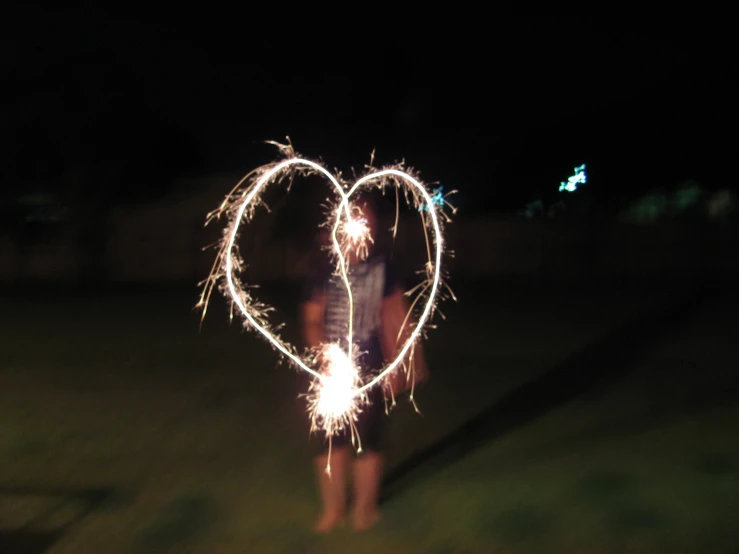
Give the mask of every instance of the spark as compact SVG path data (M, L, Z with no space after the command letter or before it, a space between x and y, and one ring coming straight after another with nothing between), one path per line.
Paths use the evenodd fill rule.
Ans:
M238 183L217 210L208 215L206 224L225 216L228 220L210 276L200 284L203 288L198 305L204 316L213 290L218 287L243 316L245 326L257 332L298 369L306 372L314 378L307 394L312 431L323 430L329 437L348 428L361 449L354 422L367 401L367 392L371 387L384 385L393 371L412 372L412 346L420 340L434 313L443 289L442 259L444 254L443 224L451 219L443 210L446 204L440 188L431 193L415 175L401 164L377 170L373 168L351 186L332 174L318 163L296 155L291 145L278 145L286 159L254 169ZM335 261L335 274L341 278L349 299L349 315L346 348L334 343L323 344L306 360L269 325L267 315L272 309L256 300L237 276L243 266L236 244L242 222L250 222L257 206L263 204L261 197L267 185L312 174L322 176L327 179L336 195L326 226L330 224L333 217L331 253ZM357 362L358 353L353 340L353 297L348 275L350 254L355 253L360 260L366 258L369 242L373 241L367 220L362 217L361 209L350 202L351 197L361 187L383 190L388 187L404 190L407 201L424 212L421 217L428 247L428 259L423 272L425 280L412 306L423 305L414 323L409 314L404 325L412 326L395 358L364 383ZM422 295L426 302L418 302Z

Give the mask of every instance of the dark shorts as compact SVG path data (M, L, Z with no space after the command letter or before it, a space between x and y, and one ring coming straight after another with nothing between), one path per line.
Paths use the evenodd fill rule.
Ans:
M374 386L367 392L369 404L363 406L355 424L357 433L360 441L357 446L361 445L363 451L380 452L384 446L384 430L386 422L385 403L383 391L380 386ZM333 449L347 446L352 447L351 430L348 428L340 433L336 433L332 436L331 445ZM316 455L326 454L329 447L329 440L322 431L317 431L314 436Z

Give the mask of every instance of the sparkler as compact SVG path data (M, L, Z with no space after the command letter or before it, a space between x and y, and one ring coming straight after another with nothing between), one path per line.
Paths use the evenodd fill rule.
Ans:
M442 233L443 225L451 219L444 210L445 202L439 188L432 195L412 171L401 164L380 169L368 168L370 172L351 185L334 176L320 164L296 155L291 145L277 145L284 156L283 160L257 168L240 180L218 209L208 215L206 223L226 216L227 223L211 273L202 284L203 289L198 305L205 315L212 291L218 286L240 313L246 327L256 331L295 367L310 374L314 379L308 394L311 432L321 429L330 437L348 427L361 450L361 438L357 436L354 423L367 399L367 391L372 387L385 385L392 372L403 371L413 380L412 348L424 333L436 309L436 304L443 292L453 295L443 282L442 263L444 252ZM242 222L250 222L266 187L271 184L308 175L318 175L327 179L336 195L330 214L333 219L331 252L336 266L335 273L341 278L349 299L349 316L346 349L335 343L325 344L314 350L307 361L300 356L295 347L282 340L275 329L269 326L267 315L272 309L256 300L237 276L243 265L236 245ZM418 305L423 307L410 332L398 335L406 337L395 358L373 377L362 377L357 362L359 354L353 340L353 298L348 275L350 252L354 252L360 259L365 259L368 251L368 241L372 241L367 223L356 206L352 205L350 199L361 187L383 190L388 187L404 190L406 201L420 210L426 241L428 256L421 285L405 294L417 293L411 311ZM404 325L410 325L410 311Z

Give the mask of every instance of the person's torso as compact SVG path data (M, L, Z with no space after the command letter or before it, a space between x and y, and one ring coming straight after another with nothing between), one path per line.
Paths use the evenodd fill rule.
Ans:
M379 340L379 330L381 322L381 311L386 283L386 261L379 257L351 267L348 275L352 293L352 304L350 305L345 283L341 275L332 275L326 285L325 336L328 341L346 344L349 318L352 317L353 327L352 331L354 342L366 354L362 360L364 365L376 365L382 362Z

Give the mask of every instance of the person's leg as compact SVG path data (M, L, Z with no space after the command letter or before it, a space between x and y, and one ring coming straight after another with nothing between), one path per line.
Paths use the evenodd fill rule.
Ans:
M362 424L359 430L363 448L353 465L353 525L355 530L362 531L370 529L380 520L379 501L380 489L382 477L383 461L381 448L382 432L384 425L384 404L380 387L376 387L371 393L370 404L362 415Z
M343 522L346 508L347 483L350 460L352 455L349 445L339 445L332 448L330 459L330 473L326 471L329 460L327 451L317 456L315 460L315 469L322 506L322 512L314 528L317 533L327 533Z
M380 518L379 503L379 494L382 475L382 455L377 451L364 450L354 462L353 473L354 494L353 519L354 530L361 531L367 530L374 526Z

